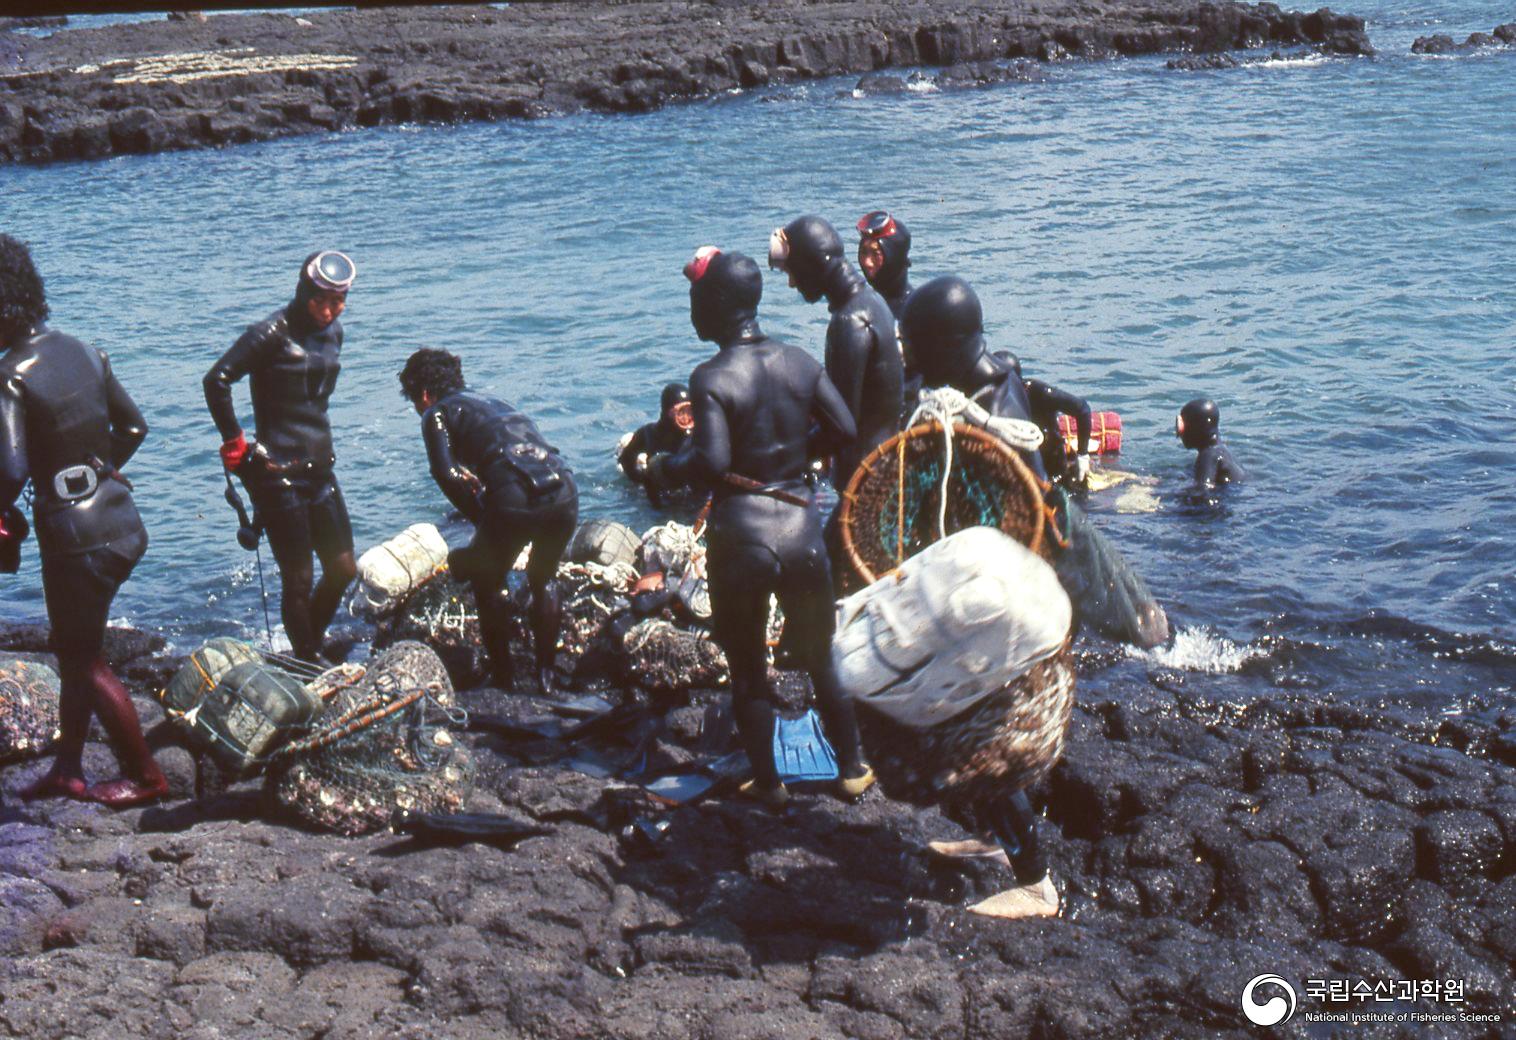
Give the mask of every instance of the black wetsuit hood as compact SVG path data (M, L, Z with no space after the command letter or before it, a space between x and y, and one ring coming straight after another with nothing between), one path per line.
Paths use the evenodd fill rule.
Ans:
M1219 409L1213 400L1207 399L1195 399L1184 405L1179 414L1176 430L1186 448L1199 449L1216 444L1219 439Z
M692 401L689 389L684 383L670 383L665 386L660 397L660 410L659 417L655 425L660 440L670 440L688 436L688 431L680 428L673 418L672 411L678 404Z
M839 270L848 267L844 257L843 242L834 227L824 219L815 215L805 215L787 224L783 229L788 245L788 254L783 268L793 279L796 287L806 301L814 303L824 296L832 297Z
M756 313L762 295L763 279L757 263L744 254L734 252L714 254L690 287L691 323L700 339L723 345L745 339L758 338Z
M922 285L913 292L900 318L901 335L909 365L922 376L927 387L954 386L968 394L977 390L990 374L983 360L986 356L983 332L983 310L977 295L965 280L954 276L942 276Z
M883 259L880 269L872 275L865 273L870 285L884 297L897 317L911 291L908 279L908 272L911 265L909 254L911 243L911 234L904 223L891 217L891 232L886 235L864 235L865 239L871 239L879 244Z

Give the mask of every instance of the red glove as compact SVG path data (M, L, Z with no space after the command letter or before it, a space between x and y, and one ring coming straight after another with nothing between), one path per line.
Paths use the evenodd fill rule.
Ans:
M249 447L244 434L240 432L235 438L225 441L220 448L220 454L225 468L229 471L235 472L245 459L249 451Z

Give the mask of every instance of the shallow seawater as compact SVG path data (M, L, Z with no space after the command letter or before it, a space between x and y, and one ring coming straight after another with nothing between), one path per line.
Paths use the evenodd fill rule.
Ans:
M852 78L724 97L650 114L331 134L236 148L0 171L0 228L29 240L47 280L57 326L106 349L154 428L130 471L154 542L115 611L186 646L211 633L262 630L254 561L237 548L199 378L243 328L287 299L300 258L322 245L350 250L360 267L333 414L342 478L361 547L446 509L427 474L415 417L398 397L395 373L411 349L430 344L462 353L471 380L531 412L580 474L582 512L647 525L655 514L619 477L610 454L619 435L651 415L662 383L685 375L708 351L690 334L682 262L708 241L762 258L770 228L811 210L847 229L864 210L887 206L912 226L916 280L962 273L982 294L992 347L1018 352L1026 369L1124 416L1127 447L1114 466L1155 478L1156 512L1118 511L1118 489L1091 496L1091 513L1145 575L1183 633L1173 649L1127 658L1102 676L1139 676L1155 668L1219 674L1218 682L1455 704L1509 700L1516 669L1516 297L1511 264L1516 249L1516 50L1430 60L1408 53L1415 35L1487 31L1510 13L1487 0L1431 4L1361 3L1379 58L1296 58L1219 72L1173 73L1157 58L1053 66L1046 81L965 92L855 98ZM1174 412L1199 394L1221 402L1224 434L1253 481L1208 502L1185 494L1190 457L1171 436ZM826 316L768 273L765 326L819 353ZM42 615L35 557L0 587L6 617Z

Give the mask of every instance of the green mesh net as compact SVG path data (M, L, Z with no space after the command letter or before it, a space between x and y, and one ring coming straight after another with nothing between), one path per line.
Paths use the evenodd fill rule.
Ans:
M915 426L879 446L863 461L843 495L841 519L845 547L854 570L854 584L870 582L944 536L972 526L995 526L1038 552L1043 551L1044 518L1041 488L1016 451L986 432L964 424L955 425L951 465L943 482L948 460L941 426L933 421Z

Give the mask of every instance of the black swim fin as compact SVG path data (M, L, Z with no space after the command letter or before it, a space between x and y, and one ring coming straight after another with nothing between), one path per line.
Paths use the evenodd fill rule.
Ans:
M477 842L508 849L526 838L551 834L554 829L536 824L524 822L502 814L482 813L443 814L416 812L402 809L395 812L390 825L396 833L411 836L416 844L423 847L454 846Z

